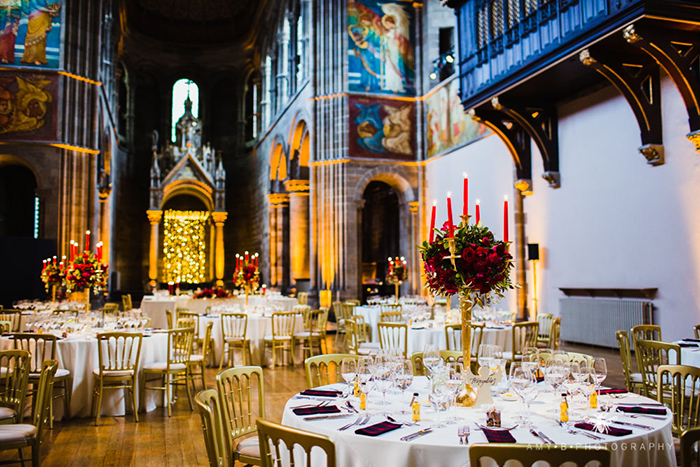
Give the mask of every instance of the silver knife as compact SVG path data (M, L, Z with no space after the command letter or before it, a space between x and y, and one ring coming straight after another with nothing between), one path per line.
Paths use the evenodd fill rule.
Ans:
M303 420L308 421L320 420L345 418L355 415L352 413L349 413L345 414L337 414L327 415L315 416L307 417L303 418Z
M621 425L639 428L642 429L653 430L654 428L650 426L628 422L616 421L611 422L615 424Z
M429 427L427 428L401 438L402 441L412 441L412 440L432 432L432 428Z
M551 444L557 444L542 432L540 431L539 430L538 435L547 441Z
M550 444L548 440L546 439L540 434L533 429L530 429L530 433L541 440L546 444Z

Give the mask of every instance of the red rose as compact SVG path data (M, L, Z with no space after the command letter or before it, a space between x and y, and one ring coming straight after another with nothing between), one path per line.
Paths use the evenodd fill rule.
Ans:
M461 255L463 260L467 262L469 264L474 260L475 256L475 252L472 248L468 247L465 247Z

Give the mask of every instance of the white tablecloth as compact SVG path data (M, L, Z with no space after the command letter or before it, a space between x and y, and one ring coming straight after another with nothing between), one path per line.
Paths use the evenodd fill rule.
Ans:
M400 441L401 437L432 425L436 420L436 413L426 405L422 405L420 426L407 426L376 437L371 437L355 434L355 427L339 433L337 428L355 420L355 416L336 420L304 421L302 417L294 415L291 408L313 402L306 399L290 399L286 404L282 420L285 425L329 436L335 444L337 465L343 467L378 467L399 466L414 467L430 465L469 466L468 445L459 445L456 424L437 429L432 433L408 442ZM631 435L620 437L605 435L603 443L612 451L612 466L661 467L676 467L676 462L671 430L672 416L669 412L665 420L643 419L633 419L621 414L617 414L618 419L653 426L654 430L648 431L634 428ZM532 423L556 443L571 445L586 445L600 443L578 434L569 434L555 422L559 417L558 401L551 392L539 395L532 405L533 412ZM470 444L487 442L484 434L475 429L474 422L485 423L485 411L480 408L457 408L461 424L467 424L471 427ZM520 402L498 402L497 406L502 410L503 426L512 426L514 414L520 410ZM538 445L542 442L523 427L518 427L511 432L518 442ZM422 400L426 398L427 383L423 376L415 379L413 386L406 393L419 392ZM381 394L374 390L369 397L368 411L380 414L385 408L376 404L381 400ZM394 413L400 404L407 407L407 401L399 395L388 394L386 399L393 403L387 410ZM630 396L624 399L625 403L638 402L645 398ZM385 417L375 414L369 424L379 423ZM406 420L409 415L401 416L395 415L397 419ZM601 396L600 400L622 401ZM581 404L583 399L579 396L576 403ZM322 464L314 462L314 466Z
M684 365L694 366L700 368L700 347L682 347L681 350L681 363Z
M97 338L89 338L77 337L59 340L56 352L56 357L59 362L59 367L71 371L72 388L71 395L71 416L76 417L91 417L94 383L93 369L97 369L99 364ZM159 361L166 361L167 355L167 334L154 333L151 337L144 337L142 343L140 368L147 364ZM101 412L103 416L113 416L124 415L125 399L125 390L108 390L104 393ZM147 391L146 404L146 410L150 411L155 409L157 405L162 405L162 394L155 391ZM63 416L64 399L59 399L54 402L54 413L57 420ZM0 338L0 350L12 349L14 344L13 340L8 338ZM142 371L138 372L137 386L140 385ZM128 413L131 413L131 398L126 398L129 405ZM139 398L139 392L137 387L136 394L138 408Z
M246 333L246 337L251 341L251 346L252 362L248 362L249 365L261 365L261 363L268 364L271 362L271 355L269 349L266 355L264 354L264 336L272 333L271 317L253 314L249 314ZM213 322L212 333L212 337L214 341L214 361L217 367L224 349L221 320L221 316L217 314L205 315L200 317L200 328L199 333L201 338L204 338L205 330L207 322ZM302 332L304 328L302 315L296 315L295 324L295 333ZM243 365L242 358L239 351L235 351L235 365ZM300 362L301 352L294 357Z

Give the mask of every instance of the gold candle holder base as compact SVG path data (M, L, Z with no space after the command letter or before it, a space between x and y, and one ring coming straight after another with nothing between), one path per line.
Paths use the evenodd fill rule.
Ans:
M477 393L471 385L465 384L465 386L460 392L457 396L456 400L456 404L461 407L473 407L476 402L477 398Z

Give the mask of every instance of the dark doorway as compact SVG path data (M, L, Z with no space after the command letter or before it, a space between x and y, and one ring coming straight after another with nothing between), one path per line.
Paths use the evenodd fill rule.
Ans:
M365 203L362 213L362 262L363 298L374 293L389 295L393 293L393 286L384 284L384 280L388 264L388 257L400 255L399 248L399 202L397 192L385 182L374 181L369 183L364 192L363 197Z
M0 167L0 237L14 237L35 238L35 227L38 235L38 228L37 205L35 197L37 182L31 170L23 166L17 165Z

